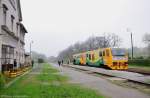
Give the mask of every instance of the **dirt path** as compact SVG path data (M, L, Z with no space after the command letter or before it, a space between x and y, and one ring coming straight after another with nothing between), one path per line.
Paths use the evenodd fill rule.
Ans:
M84 86L95 89L101 93L111 98L150 98L150 96L149 96L138 91L133 89L121 87L122 86L118 86L114 84L113 84L102 78L97 77L95 76L80 72L73 70L69 68L64 67L62 68L61 69L62 72L61 73L66 75L70 77L71 79L70 83L71 82L72 83L84 85ZM55 67L58 68L60 67Z

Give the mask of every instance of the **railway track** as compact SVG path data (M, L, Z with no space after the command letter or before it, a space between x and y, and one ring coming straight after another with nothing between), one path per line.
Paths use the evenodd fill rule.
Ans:
M69 67L74 69L80 71L84 72L88 74L92 74L95 75L96 74L104 76L113 77L125 79L128 81L135 83L142 84L140 85L145 85L150 87L150 83L149 82L147 83L143 81L136 79L133 78L133 79L129 77L120 76L116 75L116 76L112 74L109 74L97 71L90 70L85 68L82 68L82 65L80 69L79 65L78 67L74 66L70 66L66 65L65 67ZM142 76L149 76L150 74L150 73L142 70L138 70L134 68L130 68L126 71L124 72L131 72L136 73L140 74L138 73L142 74ZM141 77L141 76L139 77L140 79ZM95 69L97 69L96 67ZM110 71L109 69L108 71Z

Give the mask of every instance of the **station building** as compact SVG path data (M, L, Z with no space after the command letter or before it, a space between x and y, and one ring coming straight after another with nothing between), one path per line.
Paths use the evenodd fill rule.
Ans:
M23 24L22 23L22 14L21 9L20 0L0 0L0 72L6 71L12 69L18 68L22 66L24 66L25 60L25 52L24 45L25 47L25 42L24 37L25 39L25 33L26 35L27 31Z

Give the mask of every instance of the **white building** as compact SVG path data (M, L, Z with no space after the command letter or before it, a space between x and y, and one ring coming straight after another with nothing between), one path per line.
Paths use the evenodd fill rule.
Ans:
M2 71L10 69L10 68L16 68L19 67L24 64L25 58L25 52L24 47L25 43L24 41L25 33L27 33L27 31L24 26L21 22L22 22L22 15L21 11L20 0L0 0L0 71ZM14 60L16 60L17 64L17 66L15 67L14 64Z

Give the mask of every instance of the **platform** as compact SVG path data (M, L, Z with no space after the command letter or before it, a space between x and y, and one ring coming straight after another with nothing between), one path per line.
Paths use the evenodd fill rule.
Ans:
M124 71L112 70L105 69L101 68L92 67L86 66L72 65L66 65L66 66L74 68L83 70L90 71L94 73L97 73L110 76L116 77L129 80L132 81L142 83L148 85L150 85L150 75L145 75L137 73Z

